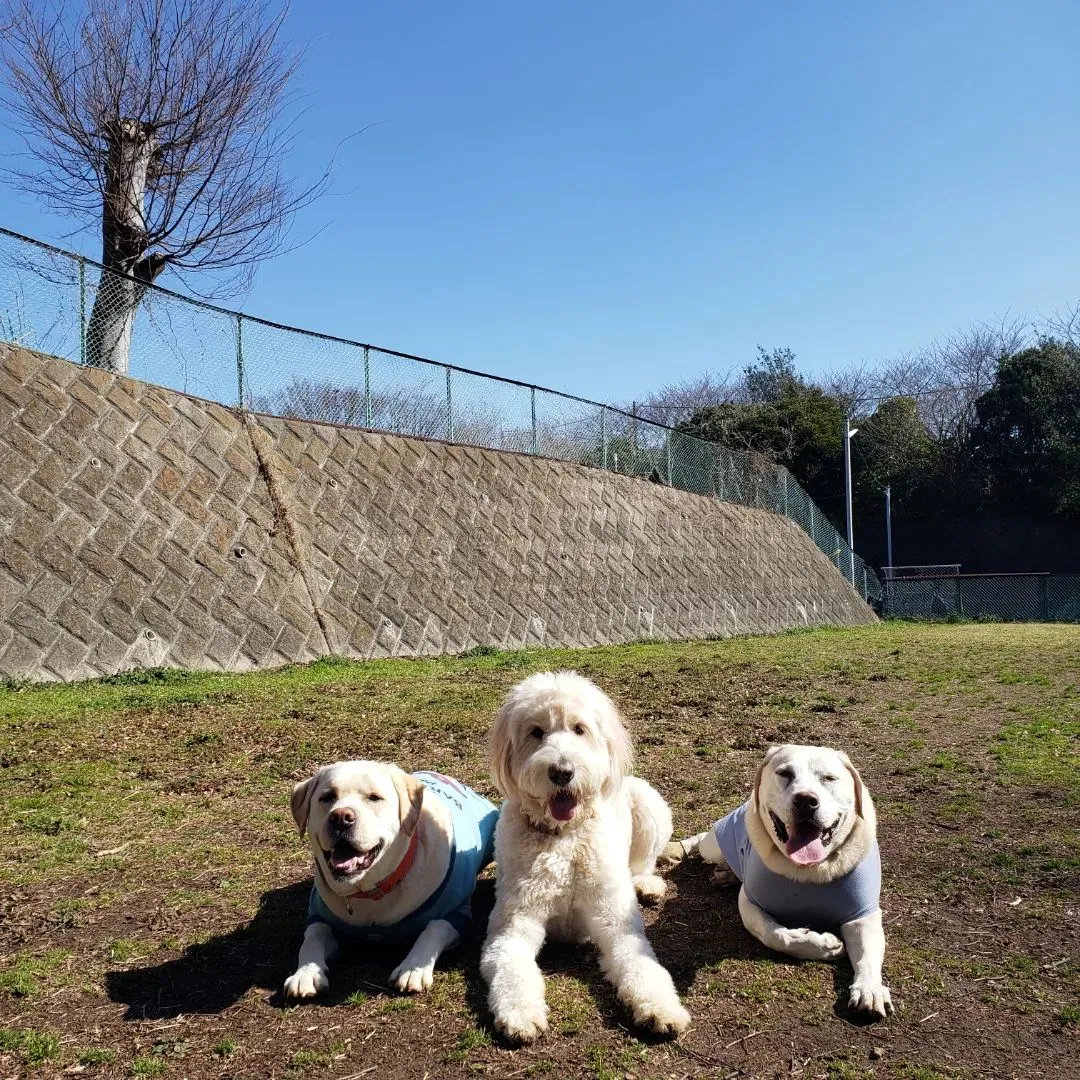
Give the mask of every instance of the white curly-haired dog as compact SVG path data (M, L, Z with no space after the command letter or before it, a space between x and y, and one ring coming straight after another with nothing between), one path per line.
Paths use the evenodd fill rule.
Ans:
M481 971L489 986L489 1003L497 1029L510 1039L527 1043L547 1029L544 979L535 959L547 935L566 941L594 941L600 953L601 966L637 1024L660 1034L680 1034L690 1022L668 971L660 965L646 937L635 890L645 899L660 900L666 884L653 872L672 830L671 812L662 797L643 780L627 775L632 762L632 742L612 701L591 681L573 672L543 673L526 678L511 690L495 719L489 743L494 782L506 798L495 834L496 900L481 958Z

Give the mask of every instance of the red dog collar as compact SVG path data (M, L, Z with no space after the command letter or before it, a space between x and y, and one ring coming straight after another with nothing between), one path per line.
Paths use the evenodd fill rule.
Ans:
M349 895L348 899L380 900L399 886L411 868L414 861L418 845L418 830L414 830L406 853L403 859L392 873L371 890L361 890Z

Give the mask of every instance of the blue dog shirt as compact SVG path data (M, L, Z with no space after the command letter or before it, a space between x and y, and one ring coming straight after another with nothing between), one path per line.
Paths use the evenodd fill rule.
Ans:
M314 885L309 898L308 925L319 921L347 936L371 942L396 942L416 938L429 922L442 918L463 936L471 925L471 898L478 875L492 859L495 828L499 812L493 804L468 787L433 771L412 774L424 784L429 794L441 799L450 811L452 830L450 860L442 882L421 906L401 921L390 925L357 925L344 921L330 910Z
M844 876L825 883L800 882L773 872L764 863L751 844L746 825L749 803L745 803L714 824L714 835L729 866L740 880L749 898L784 927L836 932L845 923L870 915L879 908L881 880L880 852L876 843L861 861Z

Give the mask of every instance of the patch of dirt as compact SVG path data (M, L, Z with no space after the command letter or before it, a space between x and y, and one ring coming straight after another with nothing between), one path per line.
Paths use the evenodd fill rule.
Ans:
M0 1076L301 1078L539 1076L622 1078L744 1077L1053 1078L1073 1075L1080 1022L1080 856L1076 790L1008 783L999 770L999 732L1032 709L1075 719L1080 628L881 627L847 633L528 656L527 667L490 658L368 677L379 666L339 665L323 681L268 691L258 675L239 680L211 703L137 701L111 714L89 705L52 731L13 719L3 743L2 793L26 800L55 795L58 775L27 763L46 756L66 767L101 757L118 768L100 779L100 804L70 780L63 797L82 800L71 835L93 837L64 860L63 836L42 835L39 861L22 817L9 822L0 899L0 1029L56 1033L55 1054L33 1066L31 1044L0 1051ZM332 989L315 1005L286 1008L279 995L301 940L311 875L287 814L288 779L331 757L375 748L409 767L440 767L489 792L481 738L497 696L523 672L551 665L585 669L619 701L637 738L639 771L671 799L679 833L697 832L745 797L759 755L771 741L825 742L849 750L879 805L888 950L885 971L899 1012L887 1022L866 1026L847 1012L848 966L793 962L767 952L741 928L734 891L711 887L707 867L691 859L668 871L669 897L645 917L656 953L671 971L695 1022L677 1044L637 1038L589 949L547 946L541 954L552 1009L551 1032L531 1048L505 1047L491 1029L474 941L446 956L428 996L407 999L386 988L396 954L347 951L332 969ZM474 898L479 934L493 899L488 879ZM12 972L26 971L34 986L21 996ZM1004 667L1043 681L1000 681ZM114 1060L89 1064L91 1050L111 1051ZM125 851L95 856L129 840Z

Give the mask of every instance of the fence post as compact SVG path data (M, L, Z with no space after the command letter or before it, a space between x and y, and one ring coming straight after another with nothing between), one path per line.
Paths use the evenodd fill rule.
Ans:
M454 442L454 436L453 408L452 399L451 374L451 367L446 367L446 389L447 411L447 420L446 435L447 441Z
M673 476L673 462L671 434L669 434L666 441L666 447L667 481L668 485L674 487Z
M789 474L787 469L782 466L782 511L784 516L789 516L788 483Z
M365 409L365 426L370 429L373 425L373 416L369 346L363 346L364 362Z
M606 470L609 468L608 455L607 406L601 406L601 459L602 467Z
M242 322L243 315L238 312L236 316L235 337L236 355L238 386L238 407L243 410L246 406L245 373L243 351Z
M538 454L538 439L537 426L536 403L536 387L531 385L530 391L531 427L531 451L534 455Z
M85 271L85 261L79 258L79 294L80 314L79 349L80 363L85 365L86 361L86 294Z

